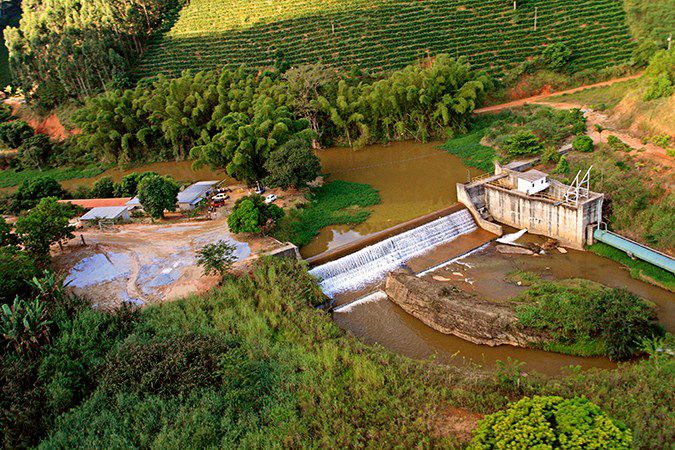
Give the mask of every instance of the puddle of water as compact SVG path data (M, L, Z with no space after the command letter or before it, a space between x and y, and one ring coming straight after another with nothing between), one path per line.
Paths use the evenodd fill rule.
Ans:
M71 269L65 281L70 287L82 288L113 280L123 276L128 277L131 272L130 260L129 255L121 253L111 253L107 255L100 253L84 258Z
M383 145L373 145L363 149L333 148L317 151L324 172L329 174L329 180L339 180L369 184L380 192L381 203L372 207L372 214L367 221L351 229L344 226L327 227L308 245L302 248L301 252L304 257L314 256L327 250L406 221L447 207L457 202L456 183L466 181L468 175L476 176L482 173L476 169L469 169L463 165L460 159L438 148L439 143L422 143L406 141Z

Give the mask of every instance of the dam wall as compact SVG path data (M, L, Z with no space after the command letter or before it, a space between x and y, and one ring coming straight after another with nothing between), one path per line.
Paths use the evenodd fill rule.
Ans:
M455 213L464 209L464 205L458 203L448 207L413 219L383 230L364 237L360 239L321 253L317 255L306 259L309 266L312 267L318 266L343 257L356 252L366 247L405 232L421 226L438 219Z

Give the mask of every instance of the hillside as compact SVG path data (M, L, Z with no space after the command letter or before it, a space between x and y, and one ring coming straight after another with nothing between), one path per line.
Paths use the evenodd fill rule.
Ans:
M307 0L193 0L182 10L174 26L151 45L136 74L143 78L161 73L177 75L184 69L199 69L246 64L258 68L272 65L279 55L292 64L322 61L342 68L360 67L377 71L399 68L429 54L447 53L453 56L467 56L473 65L497 73L536 54L546 45L562 41L574 51L575 70L596 69L626 62L633 48L622 3L614 0L553 0L549 1L519 0L517 11L508 0L483 0L479 2L468 0L330 0L319 2ZM532 30L537 6L537 31Z

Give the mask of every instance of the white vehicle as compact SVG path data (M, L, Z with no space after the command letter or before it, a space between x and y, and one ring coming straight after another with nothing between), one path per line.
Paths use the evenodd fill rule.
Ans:
M265 197L265 203L268 204L273 203L276 199L277 201L277 196L274 194L270 194Z
M229 197L230 196L224 193L220 193L212 197L212 201L217 201L215 202L227 200Z

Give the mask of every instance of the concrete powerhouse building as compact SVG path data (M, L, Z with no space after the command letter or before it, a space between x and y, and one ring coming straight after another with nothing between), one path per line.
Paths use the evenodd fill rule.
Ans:
M537 170L528 170L523 172L496 164L494 175L470 183L457 185L458 199L469 208L479 224L494 233L498 226L491 220L520 229L527 228L529 232L547 236L558 240L562 244L573 248L580 249L593 242L593 228L601 221L602 207L604 195L588 190L588 173L581 179L579 174L572 185L566 185L557 181L548 179L547 174Z

